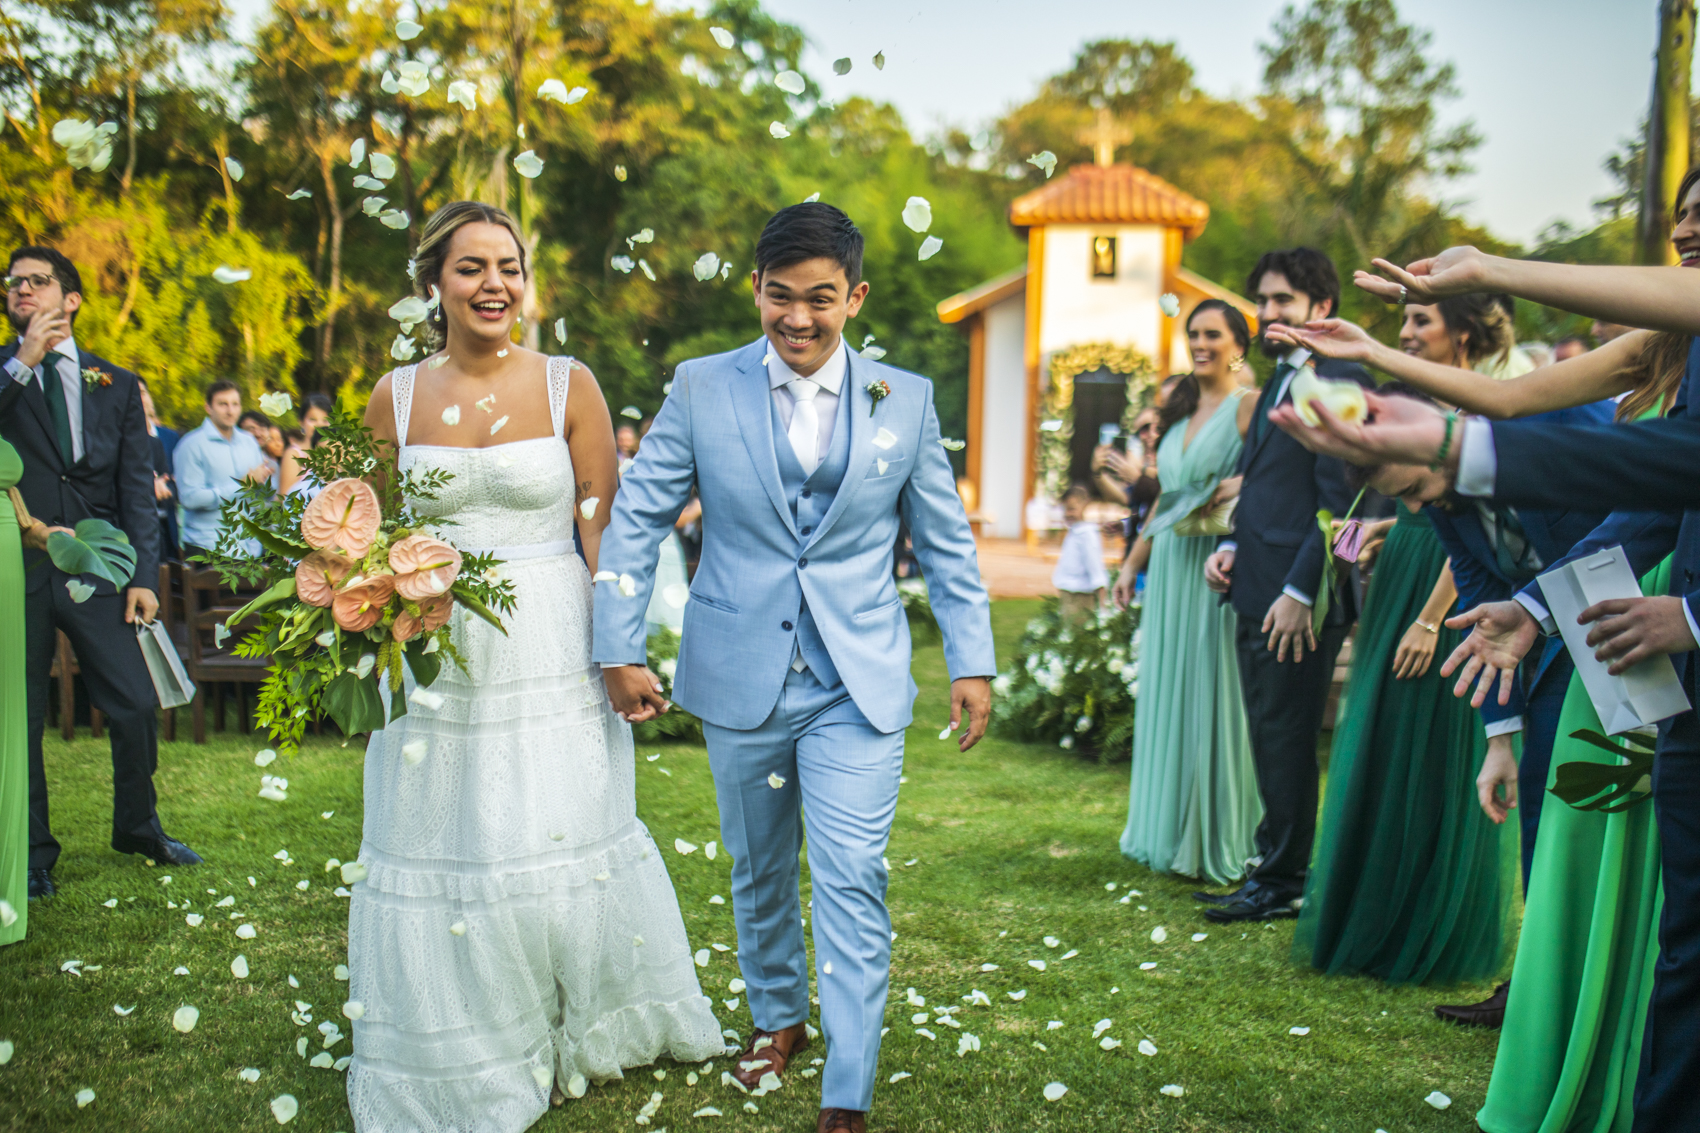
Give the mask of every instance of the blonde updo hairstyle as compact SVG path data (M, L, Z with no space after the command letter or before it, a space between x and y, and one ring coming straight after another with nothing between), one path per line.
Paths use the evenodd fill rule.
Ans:
M440 281L453 234L467 224L483 222L498 225L509 231L516 243L522 275L529 275L525 242L514 219L505 210L480 202L464 200L446 204L435 211L426 222L414 256L414 293L429 302L433 286L440 290ZM446 340L446 318L439 302L431 311L422 328L431 351L441 350Z

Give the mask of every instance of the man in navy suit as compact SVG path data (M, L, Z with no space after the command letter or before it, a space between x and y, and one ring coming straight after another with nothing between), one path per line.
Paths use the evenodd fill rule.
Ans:
M1315 835L1319 776L1315 751L1335 661L1356 611L1355 597L1346 571L1332 595L1320 639L1312 632L1312 614L1328 553L1315 514L1323 507L1342 517L1353 501L1341 460L1313 454L1268 422L1269 410L1289 400L1296 358L1263 336L1269 325L1299 325L1336 314L1340 286L1334 264L1321 252L1303 247L1265 253L1248 277L1247 291L1258 303L1260 344L1267 355L1282 359L1261 394L1236 471L1241 480L1234 535L1224 539L1205 567L1209 586L1227 595L1237 615L1236 647L1264 816L1256 835L1257 861L1244 886L1229 895L1195 894L1211 920L1229 922L1297 916ZM1318 374L1374 386L1370 376L1355 363L1318 359Z
M134 574L122 594L103 579L79 600L66 583L77 580L60 572L41 552L25 551L30 797L29 897L51 897L56 890L51 874L61 849L50 828L42 747L50 670L58 630L70 637L93 705L107 715L115 780L112 848L181 866L201 862L192 849L166 836L158 818L152 776L157 763L156 696L133 624L153 621L157 608L159 522L155 507L153 461L137 376L76 347L73 323L82 301L80 276L71 261L54 249L28 246L12 253L5 282L8 319L20 337L0 350L0 434L20 452L25 470L17 487L34 517L63 530L86 518L106 519L124 532L138 555Z

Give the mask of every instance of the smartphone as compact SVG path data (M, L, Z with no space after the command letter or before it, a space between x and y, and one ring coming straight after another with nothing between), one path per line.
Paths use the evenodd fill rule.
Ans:
M1104 423L1099 426L1098 444L1100 447L1112 445L1121 433L1120 426L1115 423Z

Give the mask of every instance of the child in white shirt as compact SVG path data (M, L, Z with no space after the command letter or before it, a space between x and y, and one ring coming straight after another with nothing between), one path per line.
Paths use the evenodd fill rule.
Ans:
M1064 617L1071 619L1083 618L1101 605L1109 581L1104 562L1102 538L1097 525L1086 521L1084 513L1091 494L1084 486L1076 485L1068 490L1063 497L1064 517L1068 526L1052 581L1057 590Z

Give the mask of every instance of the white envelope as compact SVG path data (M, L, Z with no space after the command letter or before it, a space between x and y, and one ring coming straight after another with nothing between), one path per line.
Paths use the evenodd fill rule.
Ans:
M161 708L169 709L185 705L192 701L197 688L187 675L178 653L162 620L156 618L152 623L136 623L138 641L158 697Z
M1620 545L1551 570L1538 578L1548 606L1607 734L1615 735L1658 722L1691 708L1669 656L1650 657L1619 676L1610 675L1607 663L1599 662L1585 639L1594 626L1577 624L1580 611L1605 600L1642 596L1642 591Z

